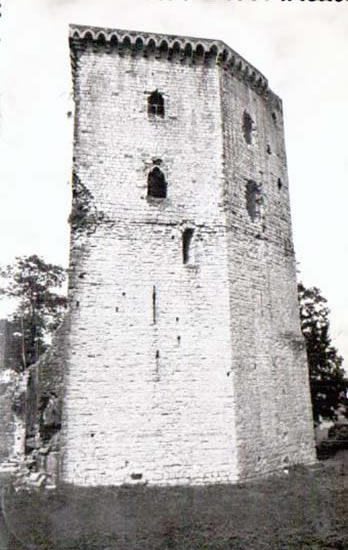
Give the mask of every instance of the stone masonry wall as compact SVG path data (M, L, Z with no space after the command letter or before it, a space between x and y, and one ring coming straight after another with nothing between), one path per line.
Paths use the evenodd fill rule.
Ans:
M20 454L24 448L24 421L25 399L24 393L26 380L24 375L19 374L21 367L21 341L17 324L4 319L0 321L0 471L6 467L7 462Z
M222 142L218 67L189 67L154 59L137 59L90 50L83 53L75 80L76 100L75 186L83 187L98 224L90 231L76 222L72 237L71 318L70 351L68 362L62 434L64 449L62 479L82 485L115 484L141 482L156 484L195 484L237 480L238 474L236 460L235 417L231 361L228 267L224 219L220 205L222 182ZM147 198L147 174L156 163L161 167L168 183L168 198L163 200ZM156 89L163 93L165 101L165 119L148 120L147 96ZM188 227L194 229L190 263L183 265L183 230Z
M171 61L153 53L138 56L139 41L132 46L106 47L103 40L86 40L73 54L75 106L74 166L70 280L70 332L67 340L61 442L61 480L79 485L116 485L135 483L169 485L222 483L261 475L292 463L313 463L315 454L304 343L300 332L280 99L264 90L266 80L259 76L259 87L251 83L257 74L249 65L248 79L239 72L245 61L237 62L235 72L225 69L226 49L218 54L218 63L185 63L184 55ZM147 175L157 165L167 181L167 199L147 197ZM147 108L148 96L157 89L164 99L165 117L150 117ZM183 237L187 228L193 232L188 261L183 258Z
M273 95L262 96L224 72L221 78L221 93L224 127L224 143L226 186L226 211L228 223L228 235L232 356L232 370L235 374L235 393L238 406L237 423L238 461L242 478L262 474L290 464L314 462L315 456L307 361L304 342L300 328L297 295L295 260L292 243L290 211L281 104ZM244 131L246 118L251 129L249 137Z
M67 313L63 322L57 329L53 337L51 347L41 356L37 362L29 367L26 400L26 454L31 456L35 464L31 469L46 473L52 483L56 483L58 478L58 454L60 446L61 411L64 386L65 358L67 353L66 349L69 342L69 314Z
M5 319L1 319L0 322L0 370L3 370L5 367L5 357L6 337L6 325L7 321Z
M13 409L13 400L16 382L16 376L14 372L8 369L0 371L0 419L1 417L0 426L0 470L3 463L11 457L13 453L15 433L16 430L15 425L15 415Z
M0 322L0 370L9 368L19 373L22 369L22 347L21 328L19 322L2 319Z

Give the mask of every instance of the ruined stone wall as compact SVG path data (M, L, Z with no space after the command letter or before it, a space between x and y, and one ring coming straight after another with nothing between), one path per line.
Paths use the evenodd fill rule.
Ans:
M0 370L3 370L5 367L5 360L6 332L6 325L7 321L5 319L1 319L0 322Z
M228 233L232 361L238 410L237 420L238 460L242 478L268 472L289 464L313 462L315 456L307 361L304 342L300 328L297 295L295 260L292 242L290 211L281 101L271 93L261 96L226 72L221 75L221 94L224 130L224 159L226 206Z
M13 407L13 397L15 385L15 377L13 372L9 370L1 370L0 373L0 449L0 471L1 469L1 465L12 455L14 444L15 422Z
M20 322L15 321L11 321L4 319L0 321L0 370L9 368L19 373L22 369L22 343Z
M1 320L0 323L0 471L4 468L6 468L5 464L19 454L24 451L25 395L26 376L18 374L21 369L21 340L17 324L7 320Z
M27 375L27 385L25 405L25 453L27 458L31 463L31 471L40 474L45 474L45 484L55 485L58 480L58 458L60 446L61 412L64 387L65 358L67 353L67 346L69 342L69 314L67 313L64 320L53 335L51 346L39 359L36 363L29 367ZM43 478L35 480L43 483Z
M113 484L144 482L160 484L205 483L237 480L234 397L231 379L231 360L228 269L224 219L220 205L222 184L222 141L218 67L171 65L165 60L124 57L89 47L82 53L75 78L76 107L75 186L89 205L84 219L82 206L75 204L72 220L73 226L70 294L71 306L71 328L63 423L63 479L82 485ZM153 165L160 165L168 185L167 199L147 198L147 176ZM164 94L165 114L163 119L150 120L147 111L147 97L156 88ZM183 264L183 231L188 227L194 230L189 263ZM99 221L92 227L91 219Z

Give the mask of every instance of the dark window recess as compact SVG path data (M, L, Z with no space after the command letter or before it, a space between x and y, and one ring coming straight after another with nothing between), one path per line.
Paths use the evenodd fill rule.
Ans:
M183 247L182 251L183 253L183 263L186 264L190 261L191 257L190 253L191 243L194 231L192 228L188 228L184 230L182 243Z
M148 98L148 115L151 117L159 117L164 118L164 99L162 94L156 90L150 94Z
M148 185L147 192L148 196L156 198L167 198L167 183L164 176L163 172L156 166L149 172L148 177Z
M243 116L243 130L244 138L247 144L251 144L252 142L253 121L250 115L247 111L244 111Z
M156 369L157 380L159 380L160 361L160 354L159 350L156 350L155 360L156 364L155 371Z
M277 183L278 188L279 192L281 190L283 183L282 185L282 181L279 177Z
M261 207L262 199L261 186L254 181L253 180L249 180L246 185L246 207L249 215L252 221L254 221L260 217L261 213Z

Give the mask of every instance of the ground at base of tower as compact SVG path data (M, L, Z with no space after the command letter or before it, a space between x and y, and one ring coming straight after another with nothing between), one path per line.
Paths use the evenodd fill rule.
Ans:
M67 486L56 491L5 492L3 516L0 520L0 550L290 550L326 550L330 549L343 550L348 548L348 450L337 453L335 457L318 463L312 467L296 467L279 476L239 485L200 487L186 487L158 488L142 486L127 486L115 488L79 488Z

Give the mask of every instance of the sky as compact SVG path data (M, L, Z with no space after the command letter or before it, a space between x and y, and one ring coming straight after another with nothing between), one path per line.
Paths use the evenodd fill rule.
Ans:
M286 142L295 250L300 272L299 277L306 286L318 286L329 302L332 340L348 363L348 286L346 282L348 262L348 164L346 135L348 126L347 92L348 88L348 1L266 0L3 0L0 24L0 183L0 266L9 263L18 255L39 254L48 261L68 266L68 258L71 167L73 118L66 115L73 109L67 27L71 23L221 39L266 75L271 89L283 99ZM11 306L0 301L0 317L4 317Z

